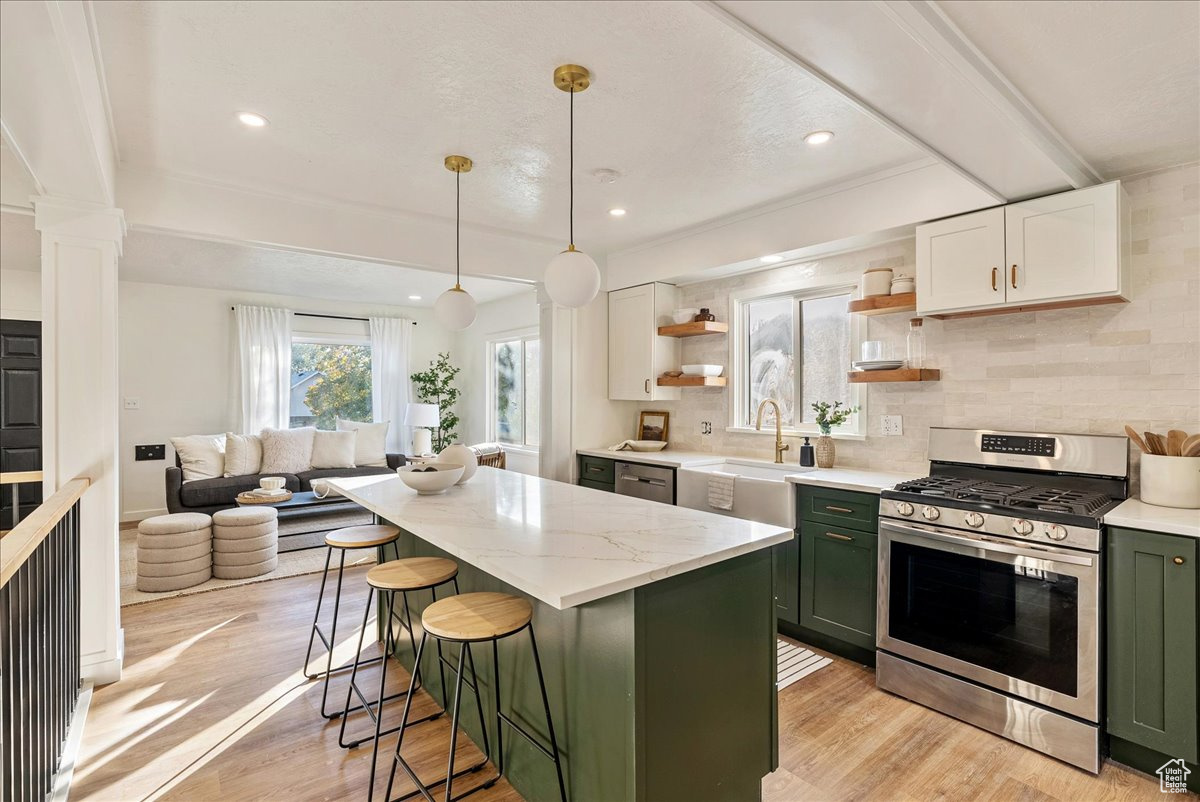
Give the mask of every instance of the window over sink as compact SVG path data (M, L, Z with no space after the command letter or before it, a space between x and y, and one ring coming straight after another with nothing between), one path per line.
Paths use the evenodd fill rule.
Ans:
M849 383L847 374L861 335L860 325L847 310L854 287L840 286L732 298L734 325L732 336L733 361L731 430L754 428L759 403L770 398L780 404L783 430L796 434L818 433L811 404L818 401L841 401L852 406L862 406L861 389ZM837 431L843 434L865 434L865 415L860 413ZM764 426L774 426L774 412L769 406L764 414Z

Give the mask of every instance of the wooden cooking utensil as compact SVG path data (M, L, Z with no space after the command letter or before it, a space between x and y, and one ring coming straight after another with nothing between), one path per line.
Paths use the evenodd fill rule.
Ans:
M1124 427L1127 435L1131 441L1140 448L1143 453L1151 453L1147 442L1129 424Z
M1182 443L1187 439L1187 433L1181 430L1176 429L1168 430L1166 444L1168 456L1181 456Z
M1181 455L1187 457L1193 457L1200 456L1200 434L1193 434L1184 441L1181 447Z
M1166 455L1165 441L1163 437L1157 433L1146 431L1144 434L1145 439L1150 448L1150 453L1157 455Z

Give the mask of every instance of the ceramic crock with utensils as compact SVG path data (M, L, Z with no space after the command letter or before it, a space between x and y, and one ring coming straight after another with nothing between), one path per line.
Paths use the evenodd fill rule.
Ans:
M1142 450L1140 480L1140 499L1145 503L1158 506L1189 509L1200 509L1200 434L1188 436L1186 432L1176 429L1170 430L1166 436L1148 431L1140 434L1127 424L1125 431L1132 441Z

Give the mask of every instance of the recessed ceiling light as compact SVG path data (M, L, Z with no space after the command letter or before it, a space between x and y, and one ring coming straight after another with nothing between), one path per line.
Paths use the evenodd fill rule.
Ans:
M418 295L410 295L409 294L408 299L414 301L418 301L422 299L422 296Z
M236 117L240 122L248 127L257 128L265 127L268 123L267 119L261 115L251 112L239 112Z
M620 217L625 216L626 210L622 208L613 208L609 210L609 214L614 217Z
M821 145L829 142L834 136L833 132L823 130L809 133L804 138L805 143L811 145Z
M784 257L778 254L774 254L761 257L760 260L762 263L771 264L777 263L783 261Z

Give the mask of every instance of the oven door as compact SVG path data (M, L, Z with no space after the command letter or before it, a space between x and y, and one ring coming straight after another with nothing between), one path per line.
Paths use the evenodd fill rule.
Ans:
M1099 595L1100 555L1042 546L1032 547L1019 542L917 524L906 524L880 519L877 642L880 649L1093 722L1099 721Z

